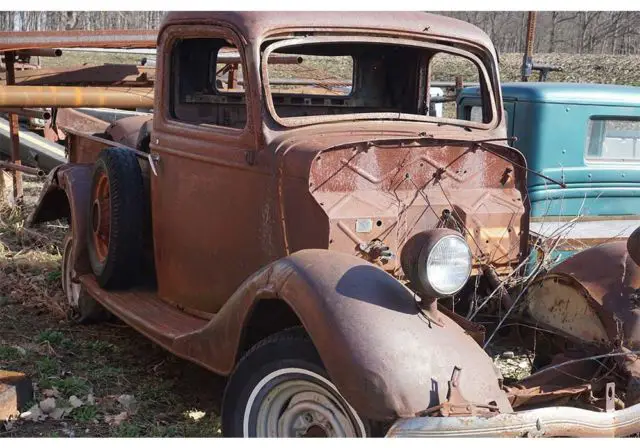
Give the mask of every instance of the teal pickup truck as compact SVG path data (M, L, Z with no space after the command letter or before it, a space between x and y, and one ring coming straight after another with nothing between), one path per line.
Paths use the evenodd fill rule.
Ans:
M518 138L511 144L525 155L530 169L558 182L558 184L532 173L528 177L528 188L531 207L531 233L535 235L561 239L556 255L561 259L579 250L607 241L625 238L640 225L640 87L590 84L525 82L502 84L508 136ZM457 97L457 113L460 118L482 121L482 110L478 87L469 87L461 90Z

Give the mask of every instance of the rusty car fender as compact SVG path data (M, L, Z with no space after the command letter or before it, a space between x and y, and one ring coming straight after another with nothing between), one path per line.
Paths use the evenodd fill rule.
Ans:
M640 403L640 358L637 353L640 348L640 267L634 260L635 253L629 253L626 241L614 241L589 248L580 252L558 264L534 284L524 302L527 314L537 322L560 332L571 339L598 347L596 351L605 353L614 350L629 354L614 358L623 371L628 375L627 396L630 403Z
M92 172L92 164L65 164L57 167L50 172L46 180L35 208L28 220L28 225L32 226L44 222L67 218L74 234L73 247L76 257L76 271L81 274L90 272L86 242L87 212L90 199L90 187Z
M307 249L273 262L247 279L219 312L203 328L176 339L171 350L193 360L218 373L228 375L236 364L243 331L256 304L262 300L282 300L295 312L316 347L329 375L344 396L362 416L380 421L413 416L418 412L446 401L450 379L455 367L461 368L460 389L469 402L486 404L492 402L503 412L511 412L511 407L505 394L500 388L498 376L490 358L464 330L443 314L438 316L441 326L421 313L410 290L380 268L352 255L319 249Z

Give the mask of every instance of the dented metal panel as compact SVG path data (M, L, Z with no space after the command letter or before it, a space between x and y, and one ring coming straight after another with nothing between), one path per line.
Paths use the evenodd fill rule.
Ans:
M459 231L464 235L476 259L476 264L489 263L502 270L521 259L522 218L525 214L524 196L516 187L513 179L503 182L504 172L512 172L516 169L514 165L490 153L472 150L473 145L411 142L386 143L367 143L321 152L313 161L309 182L310 190L329 218L329 249L349 252L366 257L361 248L376 239L388 245L396 256L394 261L381 264L386 270L394 271L400 268L399 255L406 241L416 233L438 227L449 227ZM370 224L366 226L357 224L363 220Z
M596 353L616 352L629 354L613 358L627 378L626 389L626 403L631 404L640 402L640 357L634 351L640 350L640 268L628 253L626 242L617 241L590 248L579 253L557 265L533 287L525 301L529 316L542 325L555 330L579 343L583 343L597 347L592 350Z

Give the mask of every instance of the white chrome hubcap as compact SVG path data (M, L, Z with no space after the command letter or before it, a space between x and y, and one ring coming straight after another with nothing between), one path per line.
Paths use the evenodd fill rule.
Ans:
M246 406L243 425L245 438L250 435L249 425L255 425L255 437L365 437L364 425L353 409L339 393L333 384L320 375L305 369L288 368L276 371L265 377L252 391ZM257 416L254 415L257 406Z

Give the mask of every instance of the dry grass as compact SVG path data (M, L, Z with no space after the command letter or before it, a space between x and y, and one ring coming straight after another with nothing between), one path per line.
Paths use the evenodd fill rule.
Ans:
M142 57L148 57L148 55L125 53L126 54L92 52L68 51L63 50L63 55L56 58L41 58L41 65L44 67L62 67L84 65L103 64L107 63L114 64L139 64Z
M640 64L640 56L596 55L549 54L534 54L534 61L539 64L552 65L562 67L563 72L552 72L547 81L556 82L600 83L607 84L640 85L640 73L637 69ZM520 73L522 61L522 53L507 53L500 56L500 74L502 82L509 82L520 81ZM437 73L451 73L462 75L464 80L471 81L477 76L471 70L468 64L462 63L456 63L454 59L447 60L443 57L435 67ZM533 80L537 80L538 73L534 73Z
M41 189L41 182L25 176L26 204L22 207L0 207L0 369L23 371L31 377L36 388L36 402L44 399L43 390L55 387L61 394L58 404L63 403L73 394L84 400L90 392L95 396L96 405L85 405L60 420L49 419L42 422L14 421L5 426L0 421L0 437L111 436L183 436L211 437L220 435L219 404L223 383L222 379L199 367L173 356L121 323L81 326L70 321L60 282L61 243L68 228L65 222L55 222L42 225L35 229L25 228L25 222ZM137 412L129 416L118 426L108 423L109 417L122 411L115 399L122 394L134 395L139 404ZM196 422L188 414L192 409L207 413Z

